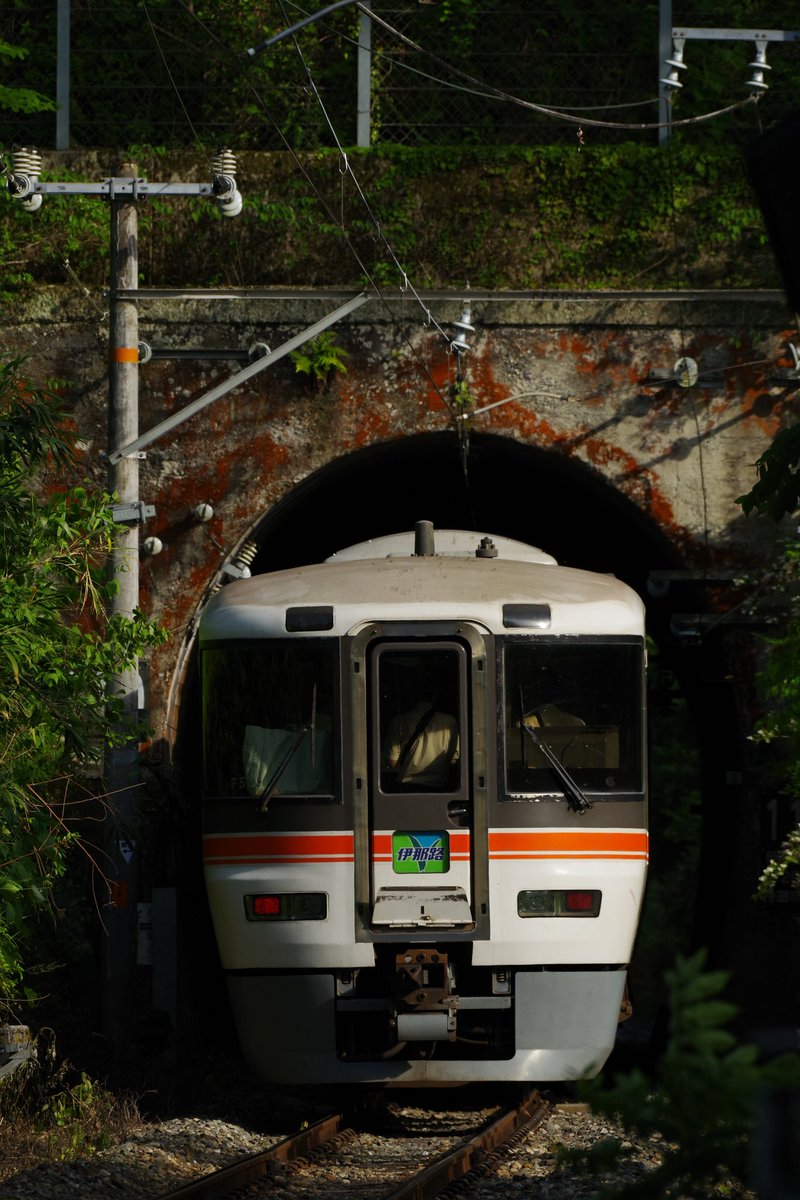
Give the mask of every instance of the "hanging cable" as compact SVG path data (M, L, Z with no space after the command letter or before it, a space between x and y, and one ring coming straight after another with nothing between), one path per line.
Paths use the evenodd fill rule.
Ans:
M682 126L700 123L724 115L758 101L760 94L752 94L742 100L717 110L694 117L668 122L630 123L612 122L581 116L575 116L566 111L528 101L478 80L414 41L380 16L371 8L355 0L337 0L339 1L316 14L306 15L302 21L246 50L244 56L252 58L262 51L295 34L299 29L337 9L351 3L365 16L376 23L411 49L428 57L443 69L464 80L480 90L479 94L487 98L496 98L531 110L554 119L572 123L621 130L658 130L671 126ZM456 86L443 79L437 81L448 88ZM292 5L303 11L298 5Z
M142 0L142 4L154 43L159 54L171 86L185 117L194 140L208 167L211 174L215 173L214 163L199 136L170 67L148 8L147 0ZM234 225L229 232L232 234L238 268L238 278L241 285L245 277L238 226Z
M295 36L294 37L296 52L304 70L310 88L318 104L340 156L340 173L352 179L362 203L376 231L376 237L389 254L403 282L403 290L409 290L426 315L426 323L434 326L447 345L451 347L451 340L439 323L435 320L405 271L382 230L380 222L374 213L360 184L354 173L322 99L315 81ZM449 398L435 381L408 338L404 335L412 353L434 389L448 410L456 428L455 415ZM365 272L377 294L384 298L369 272ZM343 228L343 235L348 245L351 245ZM315 187L316 196L322 201L321 195ZM357 257L360 266L365 270L361 260ZM284 5L280 4L286 20ZM326 211L331 212L325 203Z
M484 83L442 59L437 55L420 45L392 26L374 11L357 2L356 7L364 14L412 49L430 58L442 68L482 89L484 93L555 119L575 124L626 130L657 130L670 126L684 126L704 122L757 102L759 95L751 95L726 107L698 116L677 121L646 123L630 123L610 122L582 116L575 116L568 112L530 102ZM443 80L444 86L450 86Z

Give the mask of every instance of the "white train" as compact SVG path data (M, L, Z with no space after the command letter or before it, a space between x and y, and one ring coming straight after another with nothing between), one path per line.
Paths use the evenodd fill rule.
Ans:
M626 981L645 884L648 851L645 754L645 648L643 606L636 594L613 577L560 567L548 554L518 541L418 523L416 530L349 547L325 562L229 583L208 605L200 625L204 725L204 866L211 912L241 1048L256 1072L271 1081L431 1084L486 1080L562 1081L595 1074L609 1056L626 1003Z

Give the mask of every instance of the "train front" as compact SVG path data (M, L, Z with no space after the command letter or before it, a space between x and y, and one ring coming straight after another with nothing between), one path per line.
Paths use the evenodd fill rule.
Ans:
M643 610L637 595L613 578L559 567L548 555L520 543L459 531L438 531L435 546L402 534L345 550L328 562L229 584L208 606L200 625L204 726L204 861L210 907L242 1051L260 1076L278 1082L450 1083L483 1080L563 1080L595 1075L613 1048L643 894L647 862Z

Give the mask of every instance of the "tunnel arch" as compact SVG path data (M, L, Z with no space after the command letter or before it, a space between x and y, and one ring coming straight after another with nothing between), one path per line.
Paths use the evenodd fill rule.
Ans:
M648 570L681 568L682 557L663 530L599 472L574 457L498 435L474 434L469 439L465 468L458 439L447 430L374 445L337 458L301 482L272 507L252 528L260 552L252 565L254 573L318 561L346 545L385 533L407 530L422 518L441 528L467 527L520 539L552 553L562 564L613 573L645 594Z

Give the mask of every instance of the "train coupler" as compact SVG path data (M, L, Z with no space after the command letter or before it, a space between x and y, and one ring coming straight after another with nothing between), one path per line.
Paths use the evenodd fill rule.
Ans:
M455 1041L458 997L454 993L454 970L445 953L427 948L410 948L395 956L395 989L399 1003L396 1019L397 1036L400 1041Z

